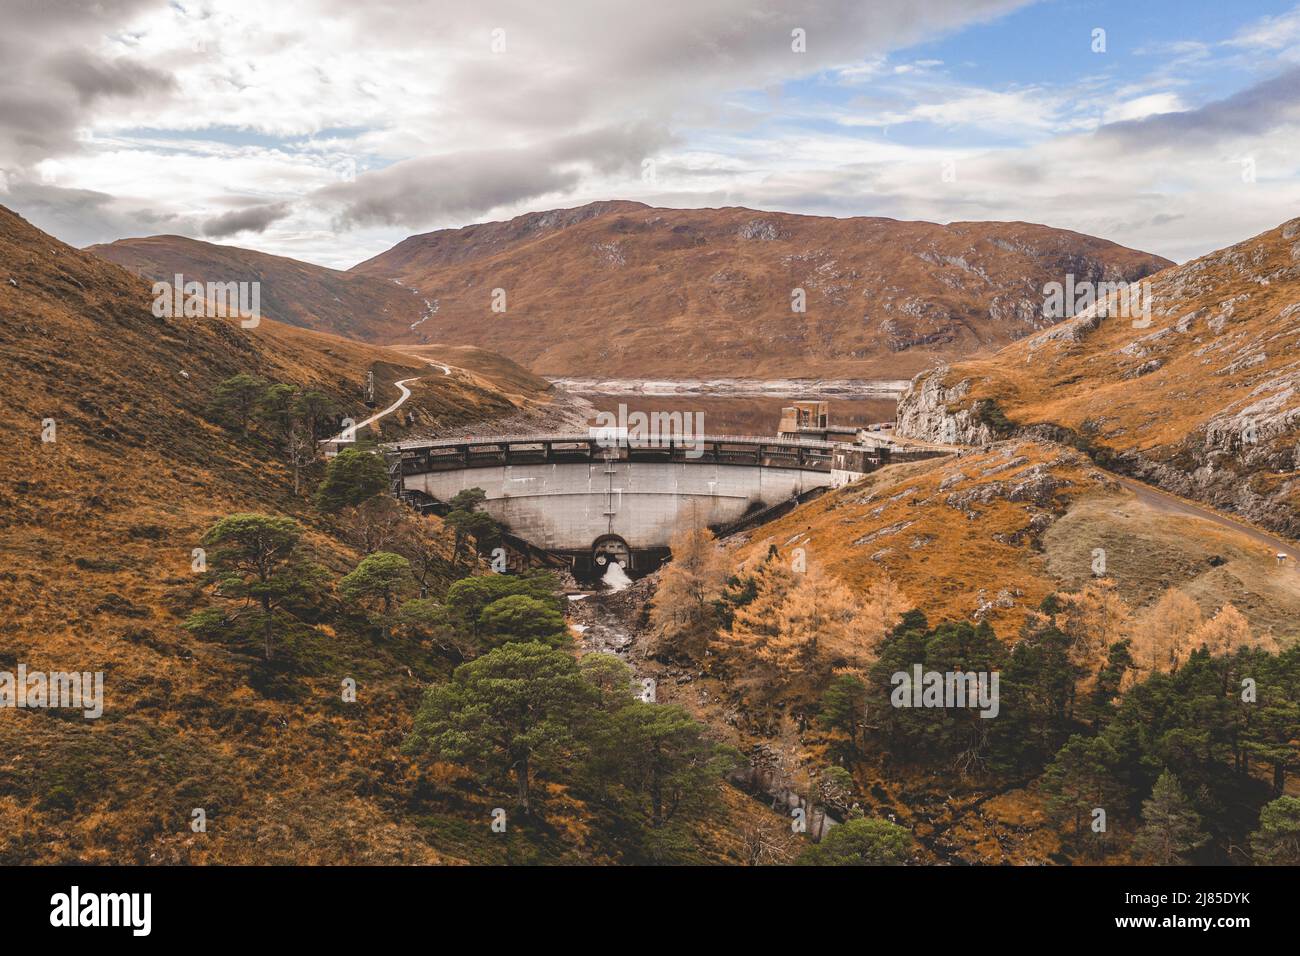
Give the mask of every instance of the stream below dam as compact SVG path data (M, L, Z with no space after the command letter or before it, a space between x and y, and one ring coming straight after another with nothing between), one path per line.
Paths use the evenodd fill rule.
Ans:
M598 588L569 590L567 616L583 654L610 654L624 661L632 671L634 686L650 701L684 704L699 719L707 719L683 697L690 696L699 704L702 691L697 685L696 668L667 664L646 655L646 622L657 576L633 582L621 574L613 564ZM783 775L774 773L760 761L732 772L730 782L768 808L775 826L790 826L796 808L804 809L808 828L818 841L838 822L824 806L807 807L805 796L797 791ZM744 746L740 735L729 742ZM716 734L720 728L715 724L711 731Z
M795 808L804 808L808 829L820 838L840 821L823 806L808 808L804 792L769 758L778 742L751 731L745 732L728 712L732 709L716 685L707 690L697 667L667 663L646 654L649 639L646 622L657 575L612 588L569 589L567 615L582 654L605 653L618 657L631 667L635 686L645 692L647 680L653 681L653 700L682 705L697 718L710 726L709 737L731 744L750 756L749 764L730 774L730 782L768 810L773 827L790 828ZM953 835L963 825L979 821L985 802L1026 785L1026 780L1011 781L992 790L929 794L902 782L877 779L864 784L860 800L867 816L898 822L913 830L916 840L942 864L966 865L963 842Z

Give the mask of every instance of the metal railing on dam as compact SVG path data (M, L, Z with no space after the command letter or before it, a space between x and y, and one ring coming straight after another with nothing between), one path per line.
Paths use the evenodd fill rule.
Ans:
M386 453L400 460L401 477L435 472L507 465L601 462L630 462L757 466L830 473L836 446L833 442L781 439L772 437L719 435L695 437L669 437L644 439L576 434L548 434L427 441L407 441L385 446Z

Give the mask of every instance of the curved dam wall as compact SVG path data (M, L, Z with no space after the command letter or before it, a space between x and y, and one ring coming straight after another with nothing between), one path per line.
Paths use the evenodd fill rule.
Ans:
M633 551L666 548L673 533L683 527L725 524L737 520L756 507L774 505L808 491L831 485L831 472L773 466L695 462L597 461L585 462L499 465L405 475L403 485L445 502L460 491L478 486L488 494L484 510L519 537L538 547L554 551L589 552L597 539L607 535L620 536Z

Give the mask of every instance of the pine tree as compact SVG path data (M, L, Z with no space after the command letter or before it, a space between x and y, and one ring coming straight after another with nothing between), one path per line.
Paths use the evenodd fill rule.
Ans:
M316 493L316 505L323 511L335 513L346 507L357 505L369 498L384 491L388 485L388 474L383 460L379 455L353 448L343 450L328 463L325 476Z
M1184 794L1175 775L1166 769L1158 779L1153 789L1151 797L1143 802L1142 815L1143 822L1134 844L1135 853L1161 865L1170 865L1186 862L1189 855L1208 841L1208 837L1201 828L1201 819Z
M472 636L454 625L448 607L428 597L406 601L398 609L396 616L397 624L406 636L415 640L426 640L442 650L450 652L461 662L473 657L478 648Z
M485 636L488 643L495 645L516 641L538 641L554 646L562 646L570 642L570 635L562 612L549 605L546 601L524 594L513 594L495 600L483 609L479 617L479 633Z
M866 709L867 687L860 677L846 673L835 676L822 696L820 718L825 726L843 731L848 734L851 747L856 751L858 747L858 732L865 719Z
M1260 815L1260 828L1252 835L1251 842L1255 863L1263 865L1300 866L1300 798L1283 796L1262 807Z
M532 812L532 785L534 774L569 766L581 744L578 733L583 715L599 702L598 691L584 679L573 656L540 643L516 643L497 648L480 658L457 667L450 681L430 687L415 717L412 732L403 749L410 754L428 754L435 759L467 763L496 780L514 778L517 808L526 815Z
M394 553L378 551L365 557L354 570L340 581L339 590L345 598L365 603L378 602L382 638L387 639L391 624L394 604L403 590L413 584L407 559Z
M487 500L486 491L476 487L459 491L449 502L450 509L443 520L454 533L454 543L452 555L453 566L457 563L466 543L472 539L478 552L482 554L500 542L501 529L497 522L479 507Z
M266 381L246 373L240 373L222 381L215 389L212 404L212 410L217 418L230 424L238 426L242 434L247 435L249 424L253 417L266 387Z
M452 561L454 532L438 517L431 515L420 515L402 523L392 549L406 557L412 566L412 574L419 583L421 596L427 597L444 582L449 582L454 576Z
M1074 836L1080 836L1085 819L1091 823L1094 811L1100 809L1106 812L1108 819L1124 803L1126 795L1115 779L1114 768L1120 761L1119 755L1105 737L1085 737L1076 734L1061 749L1043 774L1040 785L1049 796L1047 807L1050 814L1061 820L1072 820Z
M584 678L599 694L599 709L606 713L615 713L633 702L633 673L631 668L617 656L607 653L588 653L579 659L579 668Z
M911 855L912 834L904 828L883 820L857 818L831 828L822 841L809 847L797 861L801 865L830 866L894 866L906 864Z
M1050 623L1051 616L1030 627L1012 650L1010 660L1001 674L1001 693L1010 704L999 718L997 746L1001 762L1015 768L1031 769L1039 766L1058 750L1076 726L1070 717L1071 703L1075 699L1078 670L1069 658L1070 639Z
M610 778L619 782L644 805L651 829L662 827L684 808L697 804L701 796L714 791L718 780L732 766L728 753L707 740L703 727L680 706L655 704L634 701L614 714L607 741L613 744L614 752L608 755Z
M1275 677L1273 686L1266 689L1259 711L1252 721L1244 741L1245 752L1269 764L1273 772L1273 796L1283 795L1288 773L1300 767L1300 707L1300 701L1285 696L1284 685ZM1296 674L1290 674L1291 694L1295 694Z
M563 617L564 600L558 593L558 586L552 574L533 570L520 575L490 574L477 575L457 580L448 588L445 602L455 623L463 629L478 636L482 631L481 618L484 610L494 602L511 595L526 595L539 601L549 609Z
M298 552L302 530L292 518L252 513L237 513L221 519L204 535L203 544L218 548L210 558L211 572L217 583L217 594L228 599L252 601L261 608L264 647L266 659L271 660L275 611L285 605L305 600L325 587L325 570L303 559Z

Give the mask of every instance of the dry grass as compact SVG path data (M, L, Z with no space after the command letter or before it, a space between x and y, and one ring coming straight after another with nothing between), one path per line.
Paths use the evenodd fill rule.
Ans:
M1077 591L1091 579L1092 549L1101 548L1106 552L1107 570L1125 603L1136 609L1152 606L1169 587L1178 588L1194 599L1207 617L1229 602L1245 615L1258 634L1272 634L1284 644L1300 636L1300 574L1294 566L1278 566L1272 552L1243 535L1210 522L1153 510L1127 491L1089 495L1078 500L1043 536L1047 572L1062 590Z
M114 243L90 246L87 250L153 281L171 282L175 273L200 282L261 281L262 312L273 319L294 326L347 336L362 341L380 342L395 339L419 322L428 307L423 297L390 281L331 269L283 257L171 235L118 240Z

